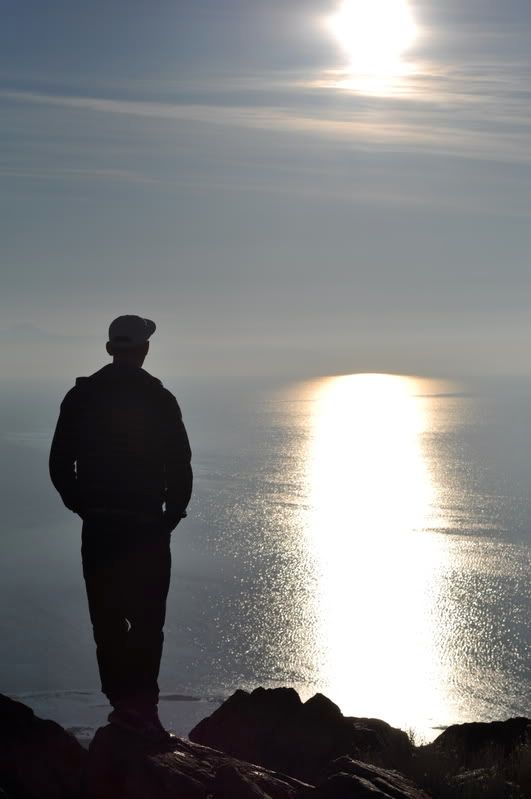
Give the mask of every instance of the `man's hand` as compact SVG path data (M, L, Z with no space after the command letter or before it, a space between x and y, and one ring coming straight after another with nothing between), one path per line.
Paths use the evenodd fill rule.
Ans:
M163 527L166 532L171 533L178 525L182 518L186 517L186 512L180 513L177 516L176 514L166 511L163 514Z

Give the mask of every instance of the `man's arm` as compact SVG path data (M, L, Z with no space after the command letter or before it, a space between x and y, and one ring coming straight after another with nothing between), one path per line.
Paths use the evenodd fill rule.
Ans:
M169 528L173 529L186 514L186 508L190 500L192 492L193 476L191 464L191 449L179 406L174 397L168 391L168 413L165 434L165 454L166 504L165 519Z
M77 456L77 434L75 414L75 389L72 389L63 400L51 447L49 462L49 469L52 482L59 493L66 507L74 512L79 512L78 490L75 464Z

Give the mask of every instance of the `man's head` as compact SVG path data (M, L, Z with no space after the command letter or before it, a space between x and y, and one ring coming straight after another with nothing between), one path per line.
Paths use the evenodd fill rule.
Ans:
M155 332L156 326L153 321L134 315L118 316L109 326L109 339L106 345L107 352L113 356L114 361L129 363L141 367L149 349L149 337Z

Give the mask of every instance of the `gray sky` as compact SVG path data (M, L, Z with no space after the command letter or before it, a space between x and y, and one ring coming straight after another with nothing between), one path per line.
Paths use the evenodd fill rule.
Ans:
M362 78L328 23L342 3L327 0L0 0L1 212L2 271L0 328L5 340L0 365L4 375L85 373L100 365L108 322L119 313L139 313L157 320L151 369L166 374L254 374L311 375L357 371L387 371L444 375L530 373L531 317L530 223L531 191L531 6L527 0L411 0L409 8L417 27L416 38L403 53L399 72ZM386 19L400 0L380 0L381 31L369 27L363 37L377 53L396 44ZM375 0L357 1L359 27Z

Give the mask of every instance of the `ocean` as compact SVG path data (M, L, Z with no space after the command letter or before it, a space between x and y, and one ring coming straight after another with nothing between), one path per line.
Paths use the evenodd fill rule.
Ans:
M430 741L449 724L531 714L530 626L531 592L531 381L467 381L366 374L318 378L304 381L181 379L164 381L179 399L194 453L195 490L188 516L172 535L173 566L161 676L161 716L177 733L184 734L237 688L294 686L305 700L319 690L335 702L345 715L378 717L415 734L417 740ZM69 384L4 383L0 403L0 437L2 522L0 528L0 691L29 704L39 715L54 719L88 739L110 711L100 690L80 563L80 520L66 511L48 480L47 457L60 401Z

